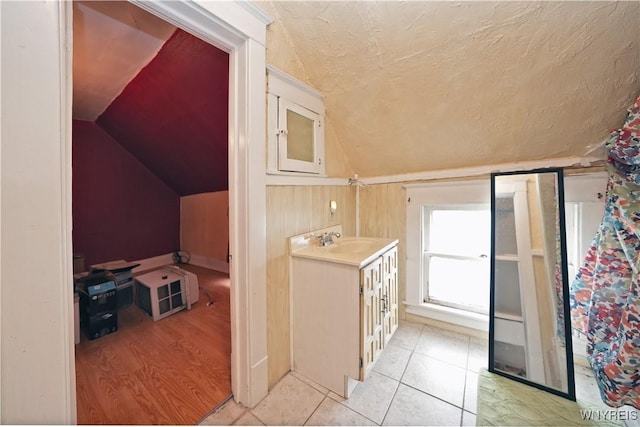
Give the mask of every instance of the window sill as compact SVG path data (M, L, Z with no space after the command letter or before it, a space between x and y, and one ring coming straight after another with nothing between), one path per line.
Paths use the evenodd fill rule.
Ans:
M488 332L489 324L489 319L488 315L468 311L439 305L430 303L426 303L417 305L411 304L405 302L406 312L415 315L437 320L472 329Z

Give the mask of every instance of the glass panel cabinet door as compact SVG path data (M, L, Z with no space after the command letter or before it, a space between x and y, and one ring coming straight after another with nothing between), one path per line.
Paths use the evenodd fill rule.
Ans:
M278 134L279 150L279 170L315 173L321 173L322 160L318 154L319 131L322 124L319 115L305 108L279 97Z
M287 108L287 150L286 155L287 159L298 160L308 162L314 162L315 154L314 145L314 120L297 113Z

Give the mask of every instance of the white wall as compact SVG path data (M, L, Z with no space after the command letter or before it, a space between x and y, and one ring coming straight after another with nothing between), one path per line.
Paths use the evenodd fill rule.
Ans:
M65 78L61 73L60 46L63 41L60 34L61 4L57 2L9 2L1 1L1 152L1 217L0 282L2 289L1 314L1 403L3 424L67 424L75 422L75 401L74 386L69 383L74 369L73 356L73 326L70 315L73 311L70 254L64 252L64 242L71 238L67 229L71 208L65 204L65 191L70 189L70 181L62 167L62 159L69 155L70 142L61 128L61 116L66 114L61 86Z

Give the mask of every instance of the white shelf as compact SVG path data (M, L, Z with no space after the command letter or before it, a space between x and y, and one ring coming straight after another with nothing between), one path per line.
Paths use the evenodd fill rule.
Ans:
M522 316L521 315L517 315L501 312L495 312L495 318L497 318L512 321L523 322L524 320Z
M498 254L494 256L496 260L509 261L513 261L517 262L519 259L517 254L502 254L498 255Z

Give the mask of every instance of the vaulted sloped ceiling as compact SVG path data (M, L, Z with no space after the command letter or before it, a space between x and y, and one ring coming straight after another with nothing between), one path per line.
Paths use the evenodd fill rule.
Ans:
M228 189L228 79L229 59L228 54L173 26L127 2L74 2L74 85L73 118L94 121L180 196Z
M305 72L297 76L325 94L327 121L333 126L353 170L363 176L378 176L483 165L583 156L588 147L602 142L610 130L622 125L626 110L640 90L640 2L390 1L256 1L276 19L269 35L271 40L289 39ZM278 45L270 43L267 58L272 64L279 65Z
M96 121L99 125L181 196L228 189L228 54L180 30L176 30L152 61L134 78Z
M626 110L640 90L640 1L575 2L495 1L257 1L275 20L267 34L267 61L324 93L328 122L353 171L364 177L388 175L486 165L582 156L623 122ZM196 138L195 129L221 119L216 106L208 105L203 94L223 95L220 88L228 83L220 75L190 70L196 77L179 76L173 68L161 72L153 63L174 28L127 2L81 2L80 10L87 34L100 27L98 14L106 15L106 27L115 27L98 46L76 40L79 30L74 27L74 44L86 51L85 66L99 69L98 74L76 83L77 67L74 60L74 118L89 110L83 101L97 90L103 106L94 107L84 119L93 121L122 90L120 96L97 122L151 168L163 178L182 195L201 190L201 186L183 184L189 181L226 179L227 131ZM200 62L200 54L182 55L183 46L173 52L174 58L161 60L170 67L183 60L189 68ZM223 151L197 151L195 142L214 141ZM141 47L140 63L130 65L136 47ZM157 108L136 97L151 95ZM141 80L124 86L139 70ZM299 65L294 71L286 66L293 62ZM110 56L111 67L101 61ZM184 43L176 37L170 43ZM103 84L111 90L96 89Z
M73 1L73 118L88 121L94 121L137 74L146 65L152 60L166 41L177 28L126 1Z

